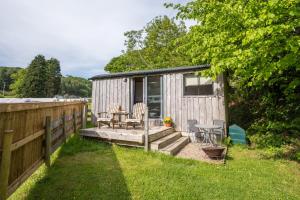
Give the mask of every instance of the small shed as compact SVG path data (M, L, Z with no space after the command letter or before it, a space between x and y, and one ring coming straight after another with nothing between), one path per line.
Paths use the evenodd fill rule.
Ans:
M170 68L150 70L135 71L120 73L103 74L92 77L92 111L93 121L96 122L97 113L106 111L112 105L121 105L122 109L131 112L132 108L135 103L143 102L148 106L149 112L149 120L156 124L161 123L164 117L168 116L173 119L176 131L188 132L188 120L195 120L199 123L212 124L214 119L225 120L224 91L224 86L223 75L220 75L214 82L212 79L195 75L195 72L209 68L209 65L194 66Z

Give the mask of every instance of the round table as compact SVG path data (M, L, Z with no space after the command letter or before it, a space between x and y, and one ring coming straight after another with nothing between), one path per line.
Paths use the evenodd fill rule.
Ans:
M203 130L205 134L204 133L204 137L203 142L206 141L206 143L212 144L214 145L213 141L211 139L211 134L213 134L213 130L215 129L219 129L223 128L219 125L215 125L203 124L197 124L194 126L200 129L198 130Z

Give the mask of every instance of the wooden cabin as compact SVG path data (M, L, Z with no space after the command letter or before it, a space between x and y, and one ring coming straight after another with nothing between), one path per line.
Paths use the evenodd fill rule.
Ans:
M164 117L168 116L172 118L174 122L174 128L184 134L188 132L188 120L195 120L199 123L208 124L212 124L214 119L225 120L224 89L223 76L220 76L214 81L209 78L195 76L195 72L209 68L209 65L200 65L198 66L180 67L172 68L149 70L135 71L120 73L116 73L97 75L91 78L92 82L92 110L93 122L96 122L97 113L106 111L112 105L121 105L122 109L131 112L132 108L135 103L143 102L148 106L149 112L149 119L151 126L162 125L162 121Z

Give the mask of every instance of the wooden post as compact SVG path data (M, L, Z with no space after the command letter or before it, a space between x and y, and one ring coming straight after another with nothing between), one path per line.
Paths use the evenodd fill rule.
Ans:
M73 108L73 123L74 133L76 133L77 129L77 122L76 117L77 119L76 110L77 109Z
M149 151L149 123L148 112L148 108L146 105L145 112L145 119L144 124L145 122L144 128L145 126L144 131L144 132L145 142L144 140L145 144L145 151Z
M51 116L46 116L46 139L45 156L45 163L47 167L50 167L50 163L51 163L50 159L51 151Z
M82 128L86 128L87 113L87 104L85 103L83 104L82 115Z
M225 71L223 75L224 89L224 98L225 114L225 125L226 123L225 130L225 136L228 136L229 119L229 93L228 95L229 91L229 87L228 76L228 71L226 71L226 73Z
M66 141L66 113L67 112L63 111L62 119L62 123L63 127L62 126L63 134L63 139L65 143Z
M0 173L0 196L1 200L5 200L7 198L8 184L9 175L10 171L11 151L11 147L13 136L14 131L12 130L6 130L4 131L2 149L3 149L2 154L1 164Z

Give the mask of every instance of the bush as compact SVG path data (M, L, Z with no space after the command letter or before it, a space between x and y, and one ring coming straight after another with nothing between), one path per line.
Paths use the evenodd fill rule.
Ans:
M287 143L286 139L281 135L275 135L271 133L264 133L266 134L260 133L256 133L258 134L250 135L249 137L250 143L254 146L258 148L262 148L277 147L277 148L280 147L286 143Z
M226 137L225 137L222 142L224 145L228 146L232 146L232 141L230 136Z
M299 163L300 162L300 151L296 153L295 156L295 161L296 159Z

